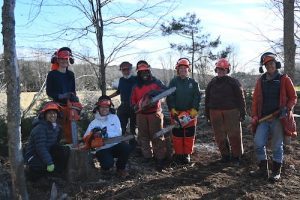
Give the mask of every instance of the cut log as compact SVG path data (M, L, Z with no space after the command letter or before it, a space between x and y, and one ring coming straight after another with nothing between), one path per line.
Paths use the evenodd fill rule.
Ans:
M69 182L73 182L85 180L89 180L94 176L97 171L94 166L93 162L92 155L90 155L89 151L85 150L80 150L76 148L71 148L70 151L70 156L68 161L67 174L67 179Z

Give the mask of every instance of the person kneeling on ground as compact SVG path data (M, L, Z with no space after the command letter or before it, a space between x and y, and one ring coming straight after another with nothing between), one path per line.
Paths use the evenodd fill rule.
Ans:
M110 111L113 105L110 97L104 95L101 96L96 104L95 112L95 118L89 125L84 135L83 139L86 143L90 143L89 146L96 149L96 157L100 163L102 170L109 171L114 165L114 158L117 158L116 166L117 168L117 175L123 178L127 177L130 174L125 170L131 149L129 144L123 142L111 144L103 144L103 138L111 138L121 136L122 132L119 118L116 114L112 114Z
M42 109L37 119L34 120L33 124L33 128L30 134L29 141L26 149L25 156L25 163L27 166L26 175L29 181L35 181L44 176L56 174L54 172L61 174L64 170L66 168L69 156L69 148L65 146L60 145L59 142L62 136L61 127L57 123L58 114L60 113L60 109L59 105L54 102L48 102Z

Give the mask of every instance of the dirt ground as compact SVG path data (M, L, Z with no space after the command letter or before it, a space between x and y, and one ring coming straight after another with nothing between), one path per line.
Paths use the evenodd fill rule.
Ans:
M51 178L43 179L35 183L28 183L28 188L30 199L49 199L51 186L55 181L60 196L64 196L67 199L294 199L300 199L300 136L292 141L291 145L285 147L285 161L281 181L274 184L262 179L253 179L248 174L250 170L256 167L253 150L252 136L245 127L244 130L243 140L245 152L241 165L237 167L230 164L222 164L218 161L220 157L216 146L214 142L212 131L210 126L206 125L197 131L197 140L194 154L192 156L193 163L189 165L178 165L172 162L163 172L156 172L154 169L154 163L143 163L143 159L138 152L134 152L131 157L128 166L130 177L126 179L117 178L114 172L108 174L104 174L99 170L92 180L83 180L79 182L69 183L61 178Z

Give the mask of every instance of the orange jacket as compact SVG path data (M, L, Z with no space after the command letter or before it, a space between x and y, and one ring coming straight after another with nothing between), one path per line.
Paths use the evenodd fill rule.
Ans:
M297 95L293 84L291 80L288 76L288 75L285 74L281 76L280 81L280 103L279 107L281 108L283 107L287 107L290 112L288 112L288 117L286 117L290 120L283 119L281 121L284 127L286 136L287 135L294 136L297 134L296 131L296 126L294 118L292 114L292 111L297 102ZM256 83L255 89L253 95L252 107L252 111L251 116L253 117L257 116L259 120L262 117L261 114L263 102L263 99L261 83L261 78L259 78ZM253 125L256 126L256 124Z

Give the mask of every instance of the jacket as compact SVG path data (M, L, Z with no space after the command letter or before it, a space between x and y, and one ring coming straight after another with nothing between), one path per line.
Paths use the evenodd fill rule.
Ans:
M58 125L54 128L52 124L42 119L35 119L33 123L33 128L30 134L28 145L27 144L25 155L25 162L32 166L40 166L53 164L52 155L51 157L50 151L51 147L58 144L61 138L62 134L61 129Z
M178 76L177 76L170 81L169 88L176 86L176 91L172 94L167 97L166 101L167 101L168 108L170 111L173 107L174 108L179 111L185 111L189 110L193 108L197 110L198 112L201 98L201 94L200 92L198 83L193 79L188 77L184 79L182 79Z
M245 117L246 111L246 106L245 99L242 87L238 80L232 77L228 76L225 76L221 77L214 77L209 83L206 89L205 94L205 114L208 119L209 119L209 110L211 109L228 110L233 109L237 109L240 111L240 115L242 118Z
M135 76L131 76L131 77L127 79L123 77L122 76L119 80L119 83L117 91L117 94L120 94L121 102L122 103L128 103L129 106L130 104L130 99L133 86L136 85L137 79L137 77Z
M280 77L280 91L279 108L287 107L288 111L288 115L285 119L281 119L282 125L283 125L285 134L289 136L295 136L297 135L296 130L296 124L293 115L292 111L297 102L297 94L291 79L288 77L289 76L285 74ZM251 116L254 117L258 117L259 120L262 116L262 114L261 114L263 102L262 87L261 81L262 77L260 77L257 81L255 87L254 94L253 92L252 111ZM255 132L257 124L252 124L252 131Z
M153 93L153 94L162 90L166 88L166 86L159 80L154 77L152 77L150 81L145 82L145 83L138 79L138 80L137 84L133 87L131 97L131 106L133 106L138 105L141 100L147 95L151 93ZM140 112L143 114L148 114L161 111L161 102L159 101L152 106L150 106L147 110Z
M116 114L110 114L105 117L101 117L98 112L95 115L95 119L90 123L84 135L83 139L85 140L85 138L89 137L89 136L94 128L99 128L103 129L105 126L107 129L107 138L111 138L115 137L120 136L122 135L122 131L119 118L118 117ZM113 144L109 144L101 146L98 148L96 148L97 151L100 150L109 148L119 143L115 143Z
M75 84L75 77L73 72L68 70L67 69L66 73L62 73L57 70L53 70L48 73L46 81L46 91L47 95L53 99L54 101L62 103L66 103L66 101L58 99L58 95L61 94L68 93L66 92L71 92L75 94L76 97Z

